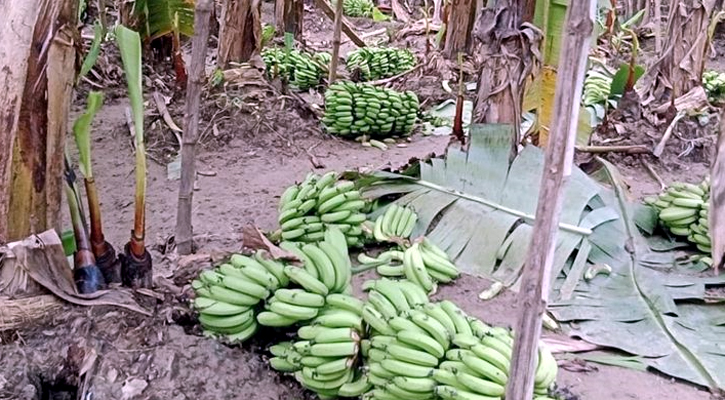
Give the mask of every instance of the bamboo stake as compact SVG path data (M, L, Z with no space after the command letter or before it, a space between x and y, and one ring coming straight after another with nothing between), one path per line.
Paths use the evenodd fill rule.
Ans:
M557 240L559 217L563 201L563 188L571 173L578 115L591 35L593 30L596 0L569 2L566 24L558 71L551 134L547 147L535 222L523 274L518 308L521 313L516 329L509 383L506 389L506 399L521 400L533 398L534 382L542 320L548 299L551 269Z
M191 215L193 195L193 184L195 177L195 149L198 138L198 127L201 90L205 81L205 62L209 32L209 22L212 4L212 0L199 0L196 5L191 61L189 67L189 82L186 94L186 103L184 127L181 152L181 176L179 190L176 231L176 243L178 253L182 255L190 254L192 250L193 232Z
M336 78L339 54L340 42L342 23L343 4L343 0L337 0L336 5L334 19L333 44L332 55L330 64L328 84L333 84Z

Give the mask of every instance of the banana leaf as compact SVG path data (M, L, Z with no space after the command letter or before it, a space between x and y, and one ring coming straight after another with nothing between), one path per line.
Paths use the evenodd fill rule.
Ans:
M96 114L101 107L103 103L104 96L102 92L93 91L88 94L86 111L77 119L73 126L73 131L79 152L79 169L85 178L92 178L91 151L91 125Z
M426 235L448 253L464 271L495 279L510 287L515 285L520 276L532 231L544 158L541 150L533 146L526 147L509 166L509 154L512 127L504 125L472 125L469 152L453 147L448 148L445 159L433 159L428 163L420 163L420 178L391 174L372 176L368 187L363 189L365 196L372 199L394 194L404 195L396 202L413 207L420 216L413 235ZM618 218L617 210L604 204L598 193L600 186L580 170L575 168L567 186L555 258L555 277L584 238L591 234L593 229L612 218Z
M725 307L704 302L706 287L725 284L725 278L703 278L667 273L676 270L674 252L652 250L663 245L640 232L652 232L656 220L651 211L628 200L616 169L602 159L603 170L593 178L574 167L565 187L560 229L554 257L549 310L569 334L598 345L622 350L646 365L670 376L713 388L725 388ZM413 237L424 234L448 253L463 271L501 281L515 290L531 237L543 164L543 151L533 146L526 147L512 162L508 161L512 127L497 125L472 125L469 151L450 146L444 158L421 162L409 173L374 172L360 178L359 183L366 198L392 201L412 206L420 216ZM613 272L608 276L599 275L588 281L581 279L589 265L609 265ZM624 366L640 365L623 362ZM385 212L385 206L375 213Z
M569 333L595 344L619 349L636 356L646 365L668 375L716 390L725 389L725 308L720 305L704 303L705 293L708 287L725 285L725 277L701 278L667 272L675 269L673 253L653 250L660 245L656 239L644 236L635 224L636 208L626 200L622 182L616 169L606 161L600 160L614 190L603 189L602 198L620 203L619 211L622 217L603 224L587 239L593 242L619 244L590 252L589 263L606 264L612 268L612 275L578 283L571 299L561 298L561 288L566 277L558 276L554 286L549 310L558 321L571 323Z
M194 12L195 0L136 0L134 7L137 16L142 16L145 20L145 31L141 33L143 37L152 40L173 33L180 33L188 37L193 36L194 26Z
M77 79L78 83L95 65L100 52L101 45L105 35L104 29L101 23L97 20L94 24L94 37L90 48L86 56L83 61L80 71L78 75Z

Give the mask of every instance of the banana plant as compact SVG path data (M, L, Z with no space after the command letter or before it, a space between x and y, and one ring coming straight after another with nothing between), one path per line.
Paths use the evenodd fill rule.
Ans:
M75 122L73 128L74 137L79 151L79 169L84 178L90 219L90 245L98 266L103 274L106 283L121 283L121 270L113 246L105 240L103 232L99 197L92 171L91 152L91 125L96 114L103 104L103 94L99 92L90 92L88 96L87 109Z
M82 294L92 293L104 287L105 281L102 273L96 264L96 260L91 249L90 241L88 236L87 227L76 185L76 176L71 166L67 153L65 159L64 181L67 200L69 207L75 240L74 267L74 279L78 292Z
M152 272L152 259L145 246L145 206L146 184L146 156L144 140L142 79L141 66L141 41L138 33L119 24L115 30L115 36L120 52L126 78L135 134L135 175L136 183L134 225L130 240L124 247L124 254L122 258L122 280L124 285L136 288L140 287L151 288Z

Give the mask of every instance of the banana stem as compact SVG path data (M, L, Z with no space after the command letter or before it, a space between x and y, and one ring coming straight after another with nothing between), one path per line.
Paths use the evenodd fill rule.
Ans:
M377 268L378 265L374 264L365 264L358 267L355 267L351 268L351 272L353 276L354 275L370 270Z
M105 241L103 232L99 198L96 185L93 176L85 177L85 185L88 202L91 232L90 237L91 245L94 251L94 255L98 256L96 248L102 245Z
M143 139L137 133L136 140L136 173L135 212L134 227L131 239L131 251L136 257L142 258L145 252L145 245L144 241L145 235L145 205L146 183L146 170L145 147Z

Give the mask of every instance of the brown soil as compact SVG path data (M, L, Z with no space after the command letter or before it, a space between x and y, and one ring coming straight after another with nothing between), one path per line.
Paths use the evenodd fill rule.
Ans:
M201 335L186 305L188 287L160 287L153 317L148 318L106 307L88 308L70 307L18 331L0 333L0 399L75 399L84 388L95 399L261 399L298 399L312 397L291 380L271 370L265 362L265 347L280 334L266 330L249 343L233 348ZM304 178L307 172L404 165L410 158L443 151L448 138L415 136L403 147L393 147L385 152L323 135L314 119L301 115L288 105L282 109L282 99L266 99L238 110L229 108L218 115L206 108L200 128L208 133L199 150L197 168L201 173L194 196L193 220L197 253L215 254L241 250L241 228L250 222L264 229L276 228L276 199L285 187ZM122 96L106 104L98 115L94 135L94 171L100 190L107 239L118 248L128 240L133 214L134 183L131 140L126 126L125 101ZM561 370L559 383L563 393L572 393L571 399L703 400L710 398L708 392L649 373L586 363L588 373ZM149 129L149 147L154 157L148 164L147 243L152 247L157 283L175 275L182 275L173 253L165 251L174 233L178 182L167 179L166 164L176 138L161 122ZM490 283L480 278L464 275L454 285L442 287L436 297L453 300L465 310L491 324L513 326L517 315L515 294L507 292L488 302L480 301L476 295ZM657 192L656 183L634 162L620 162L636 196ZM698 180L706 170L705 163L688 161L676 168L668 164L656 166L665 181L673 179ZM330 23L318 12L311 12L306 19L307 41L324 49L329 41ZM446 97L436 76L406 81L405 86L418 88L422 99L442 100ZM181 124L183 98L170 106L177 124ZM96 354L95 365L80 378L81 364ZM387 24L357 23L361 31L371 31ZM269 3L265 3L265 20L270 22ZM220 137L208 134L216 123ZM349 50L349 43L343 47L342 54ZM325 165L317 170L312 163ZM420 50L420 37L414 45Z

